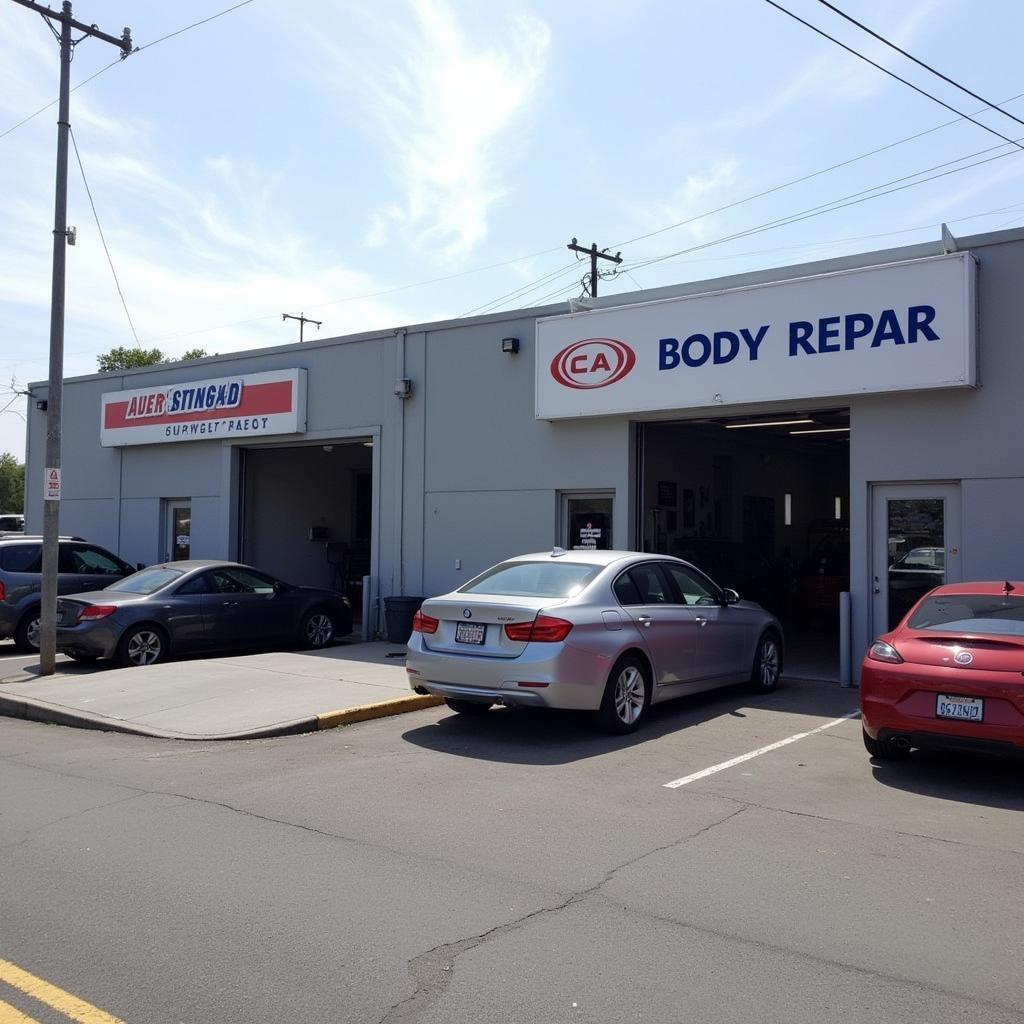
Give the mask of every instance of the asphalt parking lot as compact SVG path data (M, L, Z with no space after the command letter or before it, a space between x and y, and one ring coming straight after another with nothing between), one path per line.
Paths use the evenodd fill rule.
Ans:
M1022 1021L1024 981L1020 971L1020 893L1024 887L1024 804L1019 765L948 755L915 755L906 764L872 765L861 745L855 690L794 681L767 697L730 691L659 706L642 732L622 739L594 734L580 715L500 710L469 721L440 708L311 735L219 745L181 743L0 720L4 884L0 956L126 1021L340 1020L357 1022L624 1021ZM0 996L29 1013L16 991Z

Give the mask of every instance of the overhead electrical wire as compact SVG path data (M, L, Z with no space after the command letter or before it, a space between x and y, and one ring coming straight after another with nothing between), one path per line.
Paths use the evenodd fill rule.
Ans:
M987 132L1023 149L1024 144L1014 140L961 111L880 64L789 10L774 0L764 0L770 5L850 53L943 107L959 115Z
M946 75L897 45L884 36L870 28L827 0L818 0L822 5L853 24L865 32L939 78L996 111L1024 126L1024 120L1005 110L999 105L988 100Z
M854 193L841 199L824 204L719 238L654 258L626 264L623 269L637 269L727 242L809 219L891 194L1014 155L1017 150L994 155L961 167L957 167L914 181L906 181L906 178L916 178L928 171L918 172L859 193ZM891 189L885 186L904 181ZM943 167L956 161L950 161L935 167ZM990 148L979 153L991 152Z
M167 40L221 17L255 1L253 0L243 0L233 6L170 33L143 45L135 48L128 54L119 57L79 83L70 88L72 93L116 65L121 63L128 57L141 52ZM59 100L55 99L21 121L0 133L0 140L57 104Z
M96 224L101 242L106 255L118 294L137 347L141 348L141 344L128 308L126 300L104 235L90 187L86 176L73 129L69 128L69 132L79 168Z

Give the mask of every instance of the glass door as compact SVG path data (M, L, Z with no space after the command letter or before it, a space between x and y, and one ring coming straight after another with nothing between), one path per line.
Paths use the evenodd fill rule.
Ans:
M916 485L877 485L873 489L872 575L873 591L873 629L876 636L894 628L917 600L936 585L961 581L960 530L960 492L957 484Z
M165 532L164 561L188 560L191 556L191 502L187 499L165 500Z

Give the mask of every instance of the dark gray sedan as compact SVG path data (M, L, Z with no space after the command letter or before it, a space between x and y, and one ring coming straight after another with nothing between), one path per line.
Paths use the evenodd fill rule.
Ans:
M172 655L218 649L262 647L295 642L311 648L324 648L334 637L347 635L352 629L352 610L346 598L334 591L290 585L255 568L231 562L192 560L153 565L98 591L70 595L57 601L57 648L76 660L86 662L110 657L129 667L153 664Z

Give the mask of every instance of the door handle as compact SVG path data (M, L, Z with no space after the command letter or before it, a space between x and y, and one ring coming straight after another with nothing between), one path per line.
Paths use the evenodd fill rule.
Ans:
M223 607L227 608L231 608L238 607L238 601L223 601Z
M695 621L702 627L706 625L708 621L707 617L701 616L695 617Z
M637 620L641 626L649 627L653 621L650 615L638 615Z

